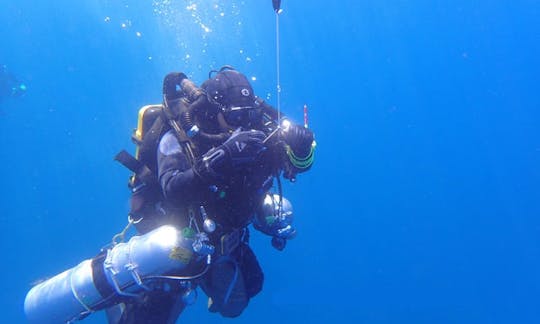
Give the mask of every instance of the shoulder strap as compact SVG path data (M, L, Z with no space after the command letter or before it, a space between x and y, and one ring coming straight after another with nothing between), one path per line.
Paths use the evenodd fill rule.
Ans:
M196 157L196 151L195 147L193 143L180 126L176 119L174 114L171 109L167 103L167 100L164 100L163 108L163 112L162 116L167 122L169 126L173 129L175 134L185 153L191 165L194 165ZM181 98L177 103L181 105L186 103L184 103Z
M125 150L122 150L116 155L114 159L123 165L131 171L143 182L148 184L150 183L157 182L157 178L155 174L149 169L147 165L138 160Z

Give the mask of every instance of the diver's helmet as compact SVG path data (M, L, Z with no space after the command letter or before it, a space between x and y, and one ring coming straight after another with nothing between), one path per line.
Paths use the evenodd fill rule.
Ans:
M230 126L239 127L251 127L260 123L262 116L262 108L256 104L256 98L252 87L246 76L230 67L224 67L208 80L203 83L202 87L206 92L208 101L216 106L223 113L225 120Z

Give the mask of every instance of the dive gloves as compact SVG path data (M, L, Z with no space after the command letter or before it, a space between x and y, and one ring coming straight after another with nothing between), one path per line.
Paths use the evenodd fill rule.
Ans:
M210 181L222 179L231 172L240 171L242 168L252 166L266 149L264 142L265 134L261 131L256 130L242 131L239 129L232 134L230 138L221 145L204 154L202 158L197 161L194 167L194 171L204 181Z
M280 134L285 145L283 145L284 155L286 162L284 164L283 173L285 178L294 180L296 174L304 172L310 169L314 160L314 152L316 144L314 140L314 135L312 131L305 127L291 123L291 122L285 119L281 124L281 130Z
M235 169L251 165L256 162L262 152L266 150L266 146L263 142L266 136L262 131L254 130L242 131L238 128L222 146L228 153L230 160L230 164L234 170Z

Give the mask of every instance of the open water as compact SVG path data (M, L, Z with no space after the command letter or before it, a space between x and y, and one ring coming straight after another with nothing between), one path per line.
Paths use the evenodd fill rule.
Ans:
M283 0L280 20L281 110L301 124L303 104L308 104L310 127L316 132L317 154L313 169L285 187L285 194L294 204L299 235L282 253L271 248L268 237L252 232L252 245L266 274L264 289L239 318L228 320L206 311L205 294L179 318L181 323L540 323L540 1L533 0L494 1L384 0L301 1ZM95 255L125 225L129 194L126 184L129 172L111 159L120 149L135 149L129 140L139 106L161 102L161 79L170 71L183 71L199 84L206 79L208 71L229 63L250 77L257 94L276 106L276 21L270 0L238 1L133 0L19 1L0 0L0 62L28 86L25 96L0 101L0 193L1 265L0 306L2 323L26 323L23 308L24 296L33 284ZM98 312L81 323L105 323L105 317Z

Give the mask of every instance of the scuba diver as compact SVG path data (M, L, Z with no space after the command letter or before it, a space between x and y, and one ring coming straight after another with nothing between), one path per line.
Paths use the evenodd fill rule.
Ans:
M264 275L256 256L249 245L249 225L271 238L271 245L281 252L295 235L292 205L282 194L281 177L295 181L298 174L308 171L313 164L315 147L314 134L307 126L307 107L304 107L304 126L297 125L281 114L278 91L277 110L256 96L247 78L229 65L211 72L208 79L199 88L182 73L169 73L163 80L163 104L149 105L139 109L138 125L132 137L137 146L135 157L123 150L114 158L134 173L130 176L131 203L127 226L97 255L31 288L25 298L24 309L30 323L72 323L100 310L106 310L109 324L174 323L186 307L194 303L199 287L208 297L208 310L228 318L240 316L252 298L262 290ZM139 233L124 243L125 233L133 224ZM280 0L272 0L277 22L280 11ZM279 62L278 58L278 90L279 84Z
M208 309L225 317L238 317L254 296L261 291L264 277L256 257L249 245L248 225L253 222L254 228L272 237L272 246L282 251L287 241L297 235L292 223L292 208L290 202L281 195L280 175L292 180L300 173L308 170L313 163L314 135L310 129L294 124L288 119L278 120L278 111L254 95L252 87L245 75L226 65L221 70L212 72L199 89L182 73L171 73L164 78L164 101L160 115L146 131L148 138L142 138L143 129L138 129L134 137L139 146L137 161L144 165L132 168L136 172L129 183L133 193L131 215L138 231L143 234L165 224L172 225L185 231L204 234L202 248L212 251L213 262L205 274L190 282L191 290L198 285L209 298ZM168 291L158 289L146 292L145 297L123 303L111 323L173 323L186 305L185 287L178 283L168 287ZM116 158L128 167L134 161L123 153ZM278 183L278 193L271 193L276 178ZM145 145L158 142L149 153ZM148 172L157 174L156 178L149 177ZM146 114L152 110L147 106ZM144 112L138 116L146 117Z
M129 184L132 193L128 224L123 231L113 237L113 242L97 255L31 288L25 299L24 309L30 323L70 323L82 319L96 311L105 310L110 324L174 323L186 307L194 303L199 287L208 297L208 310L228 318L240 316L252 298L262 290L264 275L256 257L249 245L249 225L270 237L272 246L281 251L295 235L292 205L282 194L281 177L294 181L299 173L307 172L313 164L315 147L314 134L307 126L307 115L302 126L294 124L277 110L254 95L253 88L245 76L231 67L227 66L210 73L209 78L199 88L182 73L170 73L163 80L163 104L149 105L140 109L138 123L132 138L137 146L135 157L123 150L114 158L133 172ZM133 224L139 233L124 243L125 233Z
M25 84L19 81L13 74L9 72L6 65L0 65L0 102L8 98L15 98L24 95L27 89Z

